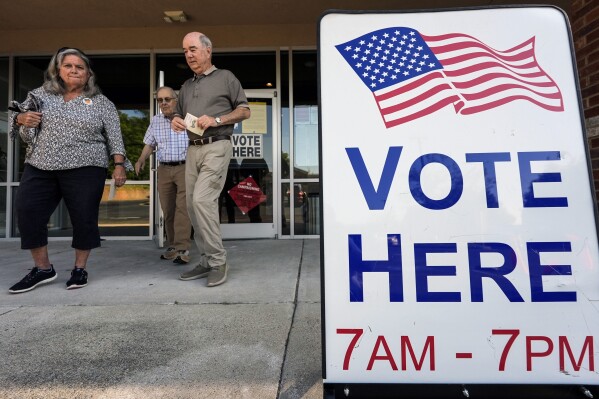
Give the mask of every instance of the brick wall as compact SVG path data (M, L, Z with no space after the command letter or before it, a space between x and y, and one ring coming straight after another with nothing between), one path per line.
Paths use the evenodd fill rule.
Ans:
M595 191L595 202L599 196L599 0L573 0L570 17L580 82L583 107L587 130L587 137L593 172Z

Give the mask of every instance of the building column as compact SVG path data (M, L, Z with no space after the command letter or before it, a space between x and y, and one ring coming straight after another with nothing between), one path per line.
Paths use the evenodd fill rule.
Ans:
M572 5L572 13L570 17L571 21L576 58L579 76L582 101L587 134L587 140L592 167L595 190L595 205L597 206L599 195L599 3L595 0L573 0Z

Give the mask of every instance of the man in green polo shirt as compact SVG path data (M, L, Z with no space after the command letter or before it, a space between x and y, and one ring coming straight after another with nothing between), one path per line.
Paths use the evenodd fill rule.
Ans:
M195 232L194 238L201 255L200 264L193 269L180 275L180 280L190 280L207 277L207 287L213 287L223 283L227 280L228 266L220 228L218 200L225 183L228 167L232 154L231 136L233 131L234 124L250 117L250 109L243 89L239 81L230 71L216 68L212 63L212 43L208 37L198 32L190 32L183 38L183 49L187 63L195 75L184 83L179 92L179 100L171 124L174 131L181 132L187 131L189 139L189 146L186 159L186 187L188 212Z

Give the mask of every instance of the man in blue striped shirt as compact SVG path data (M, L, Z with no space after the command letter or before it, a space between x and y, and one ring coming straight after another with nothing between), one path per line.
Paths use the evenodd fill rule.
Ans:
M188 214L186 202L185 164L188 142L186 135L178 134L171 129L171 123L170 119L176 107L177 97L173 89L165 86L158 89L157 94L157 101L163 114L154 115L143 140L146 145L134 167L137 174L144 168L146 160L157 147L157 158L159 162L157 175L158 179L157 186L162 210L164 214L164 224L169 244L165 252L161 255L161 259L173 260L174 263L185 264L190 261L189 252L191 229L191 224Z

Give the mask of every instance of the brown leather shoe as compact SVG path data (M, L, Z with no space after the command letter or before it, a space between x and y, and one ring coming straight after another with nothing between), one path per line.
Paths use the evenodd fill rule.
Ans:
M161 259L170 260L172 260L176 258L177 254L176 248L172 247L168 247L164 253L160 256Z

